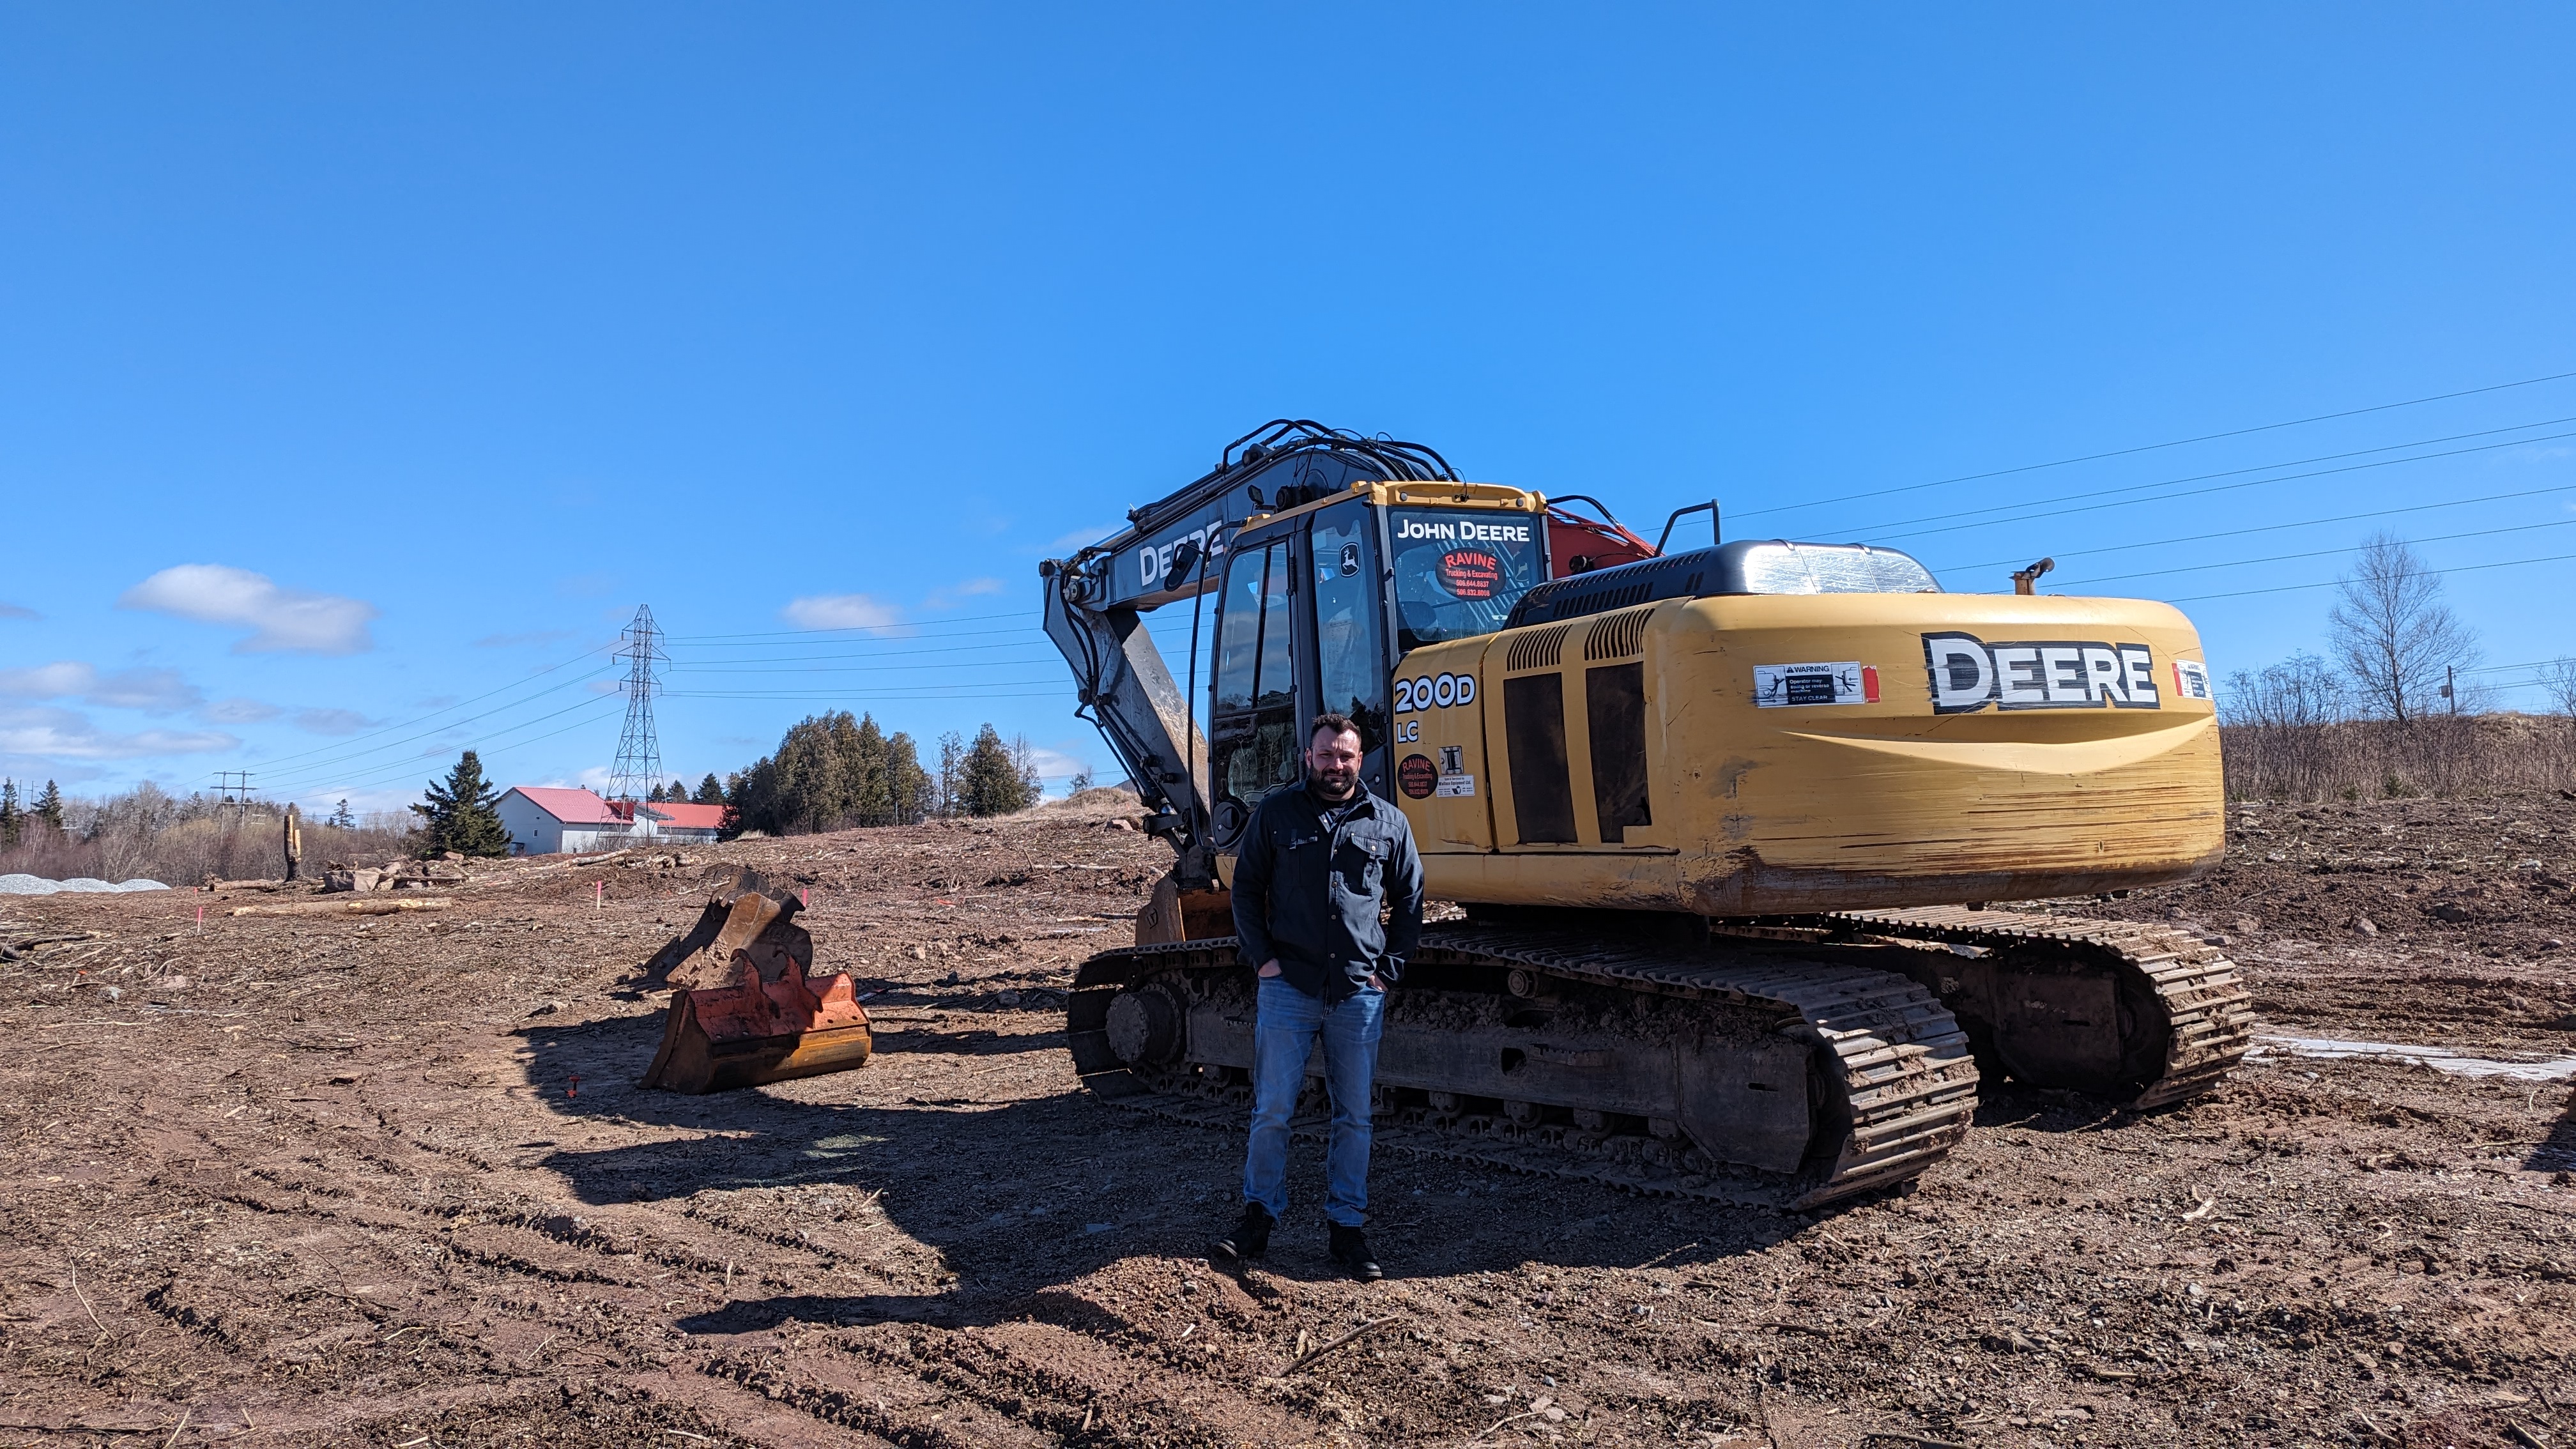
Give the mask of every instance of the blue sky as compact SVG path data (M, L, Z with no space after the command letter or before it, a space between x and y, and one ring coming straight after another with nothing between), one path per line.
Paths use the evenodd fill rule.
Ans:
M2446 569L2576 554L2576 376L2576 308L2567 13L2546 7L1004 7L632 6L12 6L0 23L0 772L89 792L248 768L275 795L391 806L470 744L505 782L578 782L606 769L620 722L603 649L640 603L673 635L662 749L673 774L740 768L805 712L847 706L924 738L990 721L1037 744L1053 773L1109 762L1035 627L1035 565L1203 470L1226 440L1281 414L1427 441L1476 478L1602 496L1638 525L1715 494L1736 533L1867 539L1913 548L1955 588L2002 589L2011 566L2054 553L2058 587L2186 600L2221 674L2316 646L2342 550L2390 526ZM2576 563L2560 559L2448 576L2493 665L2576 654L2566 615Z

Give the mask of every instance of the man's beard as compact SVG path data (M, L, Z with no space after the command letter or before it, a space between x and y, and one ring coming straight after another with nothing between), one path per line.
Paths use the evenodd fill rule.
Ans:
M1315 776L1314 783L1317 793L1328 801L1336 803L1349 799L1356 794L1357 778L1356 773L1336 781L1322 774Z

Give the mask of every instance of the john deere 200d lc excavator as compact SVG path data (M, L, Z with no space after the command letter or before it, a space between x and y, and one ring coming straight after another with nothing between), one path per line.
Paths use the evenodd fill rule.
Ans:
M1127 530L1043 569L1047 629L1076 671L1082 698L1179 856L1128 947L1098 954L1078 972L1067 1023L1077 1068L1096 1091L1174 1118L1239 1123L1252 1059L1253 976L1236 955L1225 887L1235 843L1265 792L1296 785L1305 722L1332 709L1361 722L1367 783L1411 818L1433 899L1463 906L1464 919L1433 923L1388 1007L1374 1107L1382 1144L1689 1195L1807 1206L1911 1178L1961 1137L1984 1069L2151 1106L2205 1091L2243 1054L2250 1013L2233 965L2203 941L2164 929L1986 908L1985 903L2110 893L2190 877L2224 848L2219 746L2206 668L2191 624L2164 603L2034 594L1947 594L1921 564L1895 549L1762 539L1667 551L1680 512L1651 546L1594 501L1464 481L1431 449L1282 420L1237 441L1204 478L1131 514ZM1192 610L1190 665L1176 682L1141 618L1173 604ZM1208 732L1195 728L1190 696L1205 683Z

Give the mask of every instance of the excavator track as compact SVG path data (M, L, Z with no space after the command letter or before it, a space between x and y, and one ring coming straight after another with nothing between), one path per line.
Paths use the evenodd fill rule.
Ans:
M1903 947L1734 943L1688 949L1474 924L1427 926L1404 989L1391 994L1374 1106L1376 1146L1658 1193L1798 1210L1906 1181L1938 1161L1965 1134L1977 1101L1978 1075L1967 1035L1929 989L1881 962L1922 953ZM1241 1131L1248 1108L1253 977L1229 937L1108 950L1084 963L1068 1000L1068 1042L1085 1084L1116 1104L1186 1122ZM1319 1137L1325 1128L1320 1092L1313 1081L1292 1130Z
M2039 1086L2066 1087L2122 1098L2138 1109L2174 1104L2212 1089L2243 1058L2251 1043L2252 1004L2234 963L2217 946L2169 928L2139 923L1948 906L1842 913L1781 921L1813 932L1813 938L1933 943L1960 949L1955 957L1918 953L1907 973L1936 993L2010 1075Z

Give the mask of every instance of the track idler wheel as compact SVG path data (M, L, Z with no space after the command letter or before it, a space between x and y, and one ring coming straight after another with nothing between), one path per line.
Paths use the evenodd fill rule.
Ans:
M1169 1063L1179 1056L1184 1045L1183 1010L1168 990L1158 984L1119 992L1109 1004L1104 1025L1109 1046L1118 1059L1132 1067Z

